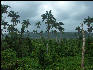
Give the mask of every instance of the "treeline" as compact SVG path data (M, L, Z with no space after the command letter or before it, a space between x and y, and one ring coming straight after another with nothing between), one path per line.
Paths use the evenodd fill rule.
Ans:
M65 39L78 39L79 38L78 33L79 32L65 32L62 34L62 38ZM35 39L40 39L40 35L32 32L27 33L26 31L23 36L26 37L32 38ZM50 37L51 39L55 39L57 37L59 41L60 37L60 32L57 32L57 36L55 36L55 33L54 35L51 31L50 33ZM47 37L48 33L46 32L44 33L42 33L42 37L47 39ZM88 38L88 33L85 33L86 38ZM93 37L93 33L90 33L90 37ZM4 36L9 35L5 33L4 35L3 33L3 37L6 37Z

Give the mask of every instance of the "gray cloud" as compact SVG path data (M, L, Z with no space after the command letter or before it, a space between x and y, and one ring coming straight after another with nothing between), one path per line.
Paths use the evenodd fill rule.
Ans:
M75 31L76 26L80 25L78 24L82 22L85 17L86 19L88 15L89 16L93 17L93 7L92 9L93 5L93 2L91 1L24 1L26 2L22 1L3 1L0 3L10 5L12 8L12 10L18 11L20 16L22 17L19 19L23 20L26 19L30 19L31 25L30 27L29 25L29 29L31 32L34 28L35 29L37 28L34 26L36 22L41 21L42 21L41 14L43 14L47 11L52 10L52 12L54 16L57 20L57 21L61 21L66 25L62 26L64 27L66 32L69 31L69 32L74 31ZM44 23L41 28L42 30L46 30L45 29L44 25L45 27Z

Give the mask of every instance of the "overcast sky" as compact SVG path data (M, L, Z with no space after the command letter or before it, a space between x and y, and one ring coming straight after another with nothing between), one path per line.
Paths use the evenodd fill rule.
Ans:
M20 18L21 20L28 19L30 20L31 26L29 26L29 30L32 31L34 29L36 29L36 27L34 26L37 21L42 21L41 15L45 13L47 11L52 10L52 12L54 16L57 20L58 21L62 21L64 24L65 32L70 32L75 31L75 28L82 22L84 18L87 18L87 16L93 17L93 1L1 1L1 3L7 5L11 6L11 9L17 12L19 12ZM47 29L45 27L45 24L44 26L42 22L42 26L41 29L43 30ZM22 26L20 25L16 26L19 28ZM85 27L86 29L86 26Z

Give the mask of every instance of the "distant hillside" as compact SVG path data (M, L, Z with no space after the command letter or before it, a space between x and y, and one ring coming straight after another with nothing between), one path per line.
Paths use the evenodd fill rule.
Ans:
M77 38L78 37L78 33L76 32L65 32L62 34L62 38L67 38L68 39L73 38ZM28 33L26 33L25 32L24 37L27 37L29 35L30 38L40 38L40 35L39 34L35 34L32 32ZM45 38L49 37L48 36L48 33L44 33L41 35ZM56 38L55 34L50 33L50 38ZM60 37L60 33L58 31L57 36L58 40ZM88 35L88 33L86 33L86 38ZM93 37L93 33L91 33L92 38ZM7 34L4 34L5 37Z
M69 38L67 39L72 38L77 38L78 37L78 33L76 32L65 32L62 34L62 38ZM29 37L34 38L40 38L40 35L39 34L35 34L31 32L30 34L29 32L29 36ZM41 35L45 38L47 38L48 34L49 33L44 33ZM56 38L55 34L50 33L50 38ZM60 33L58 31L57 36L57 38L60 38ZM25 33L25 37L26 35L27 37L28 33ZM86 38L88 35L88 33L86 33ZM93 33L91 33L92 38L93 37Z

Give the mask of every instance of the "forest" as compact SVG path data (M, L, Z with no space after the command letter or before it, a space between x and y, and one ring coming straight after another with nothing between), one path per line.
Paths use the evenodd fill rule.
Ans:
M41 22L45 22L43 23L47 25L46 31L44 32L42 29L39 33L37 30L33 30L32 34L28 29L27 31L27 29L30 24L31 26L31 24L28 19L23 20L22 22L19 20L20 16L18 13L18 12L12 10L8 10L8 8L12 8L11 7L7 5L1 4L1 27L3 27L1 30L1 70L93 70L93 31L93 17L91 17L89 16L82 21L81 20L80 26L77 26L75 30L77 31L75 35L74 33L75 38L63 38L63 34L65 37L66 35L69 36L68 34L64 35L65 28L62 27L66 24L62 22L58 22L52 13L52 10L48 11L47 11L40 16L41 19L42 17L42 21L37 21L37 23L35 25L39 31L40 27L41 29ZM9 24L9 22L4 20L4 16L6 13L7 17L11 18L11 23L13 24ZM22 24L21 31L20 31L15 27L19 24ZM8 33L8 34L5 35L3 32L4 29L7 29ZM87 25L87 30L84 30L84 25ZM36 35L39 37L32 38L31 35L36 36ZM53 28L55 28L55 30L49 31ZM44 34L45 32L48 35L44 36ZM56 31L59 30L59 32ZM54 36L54 38L51 37ZM50 35L53 34L52 36Z

